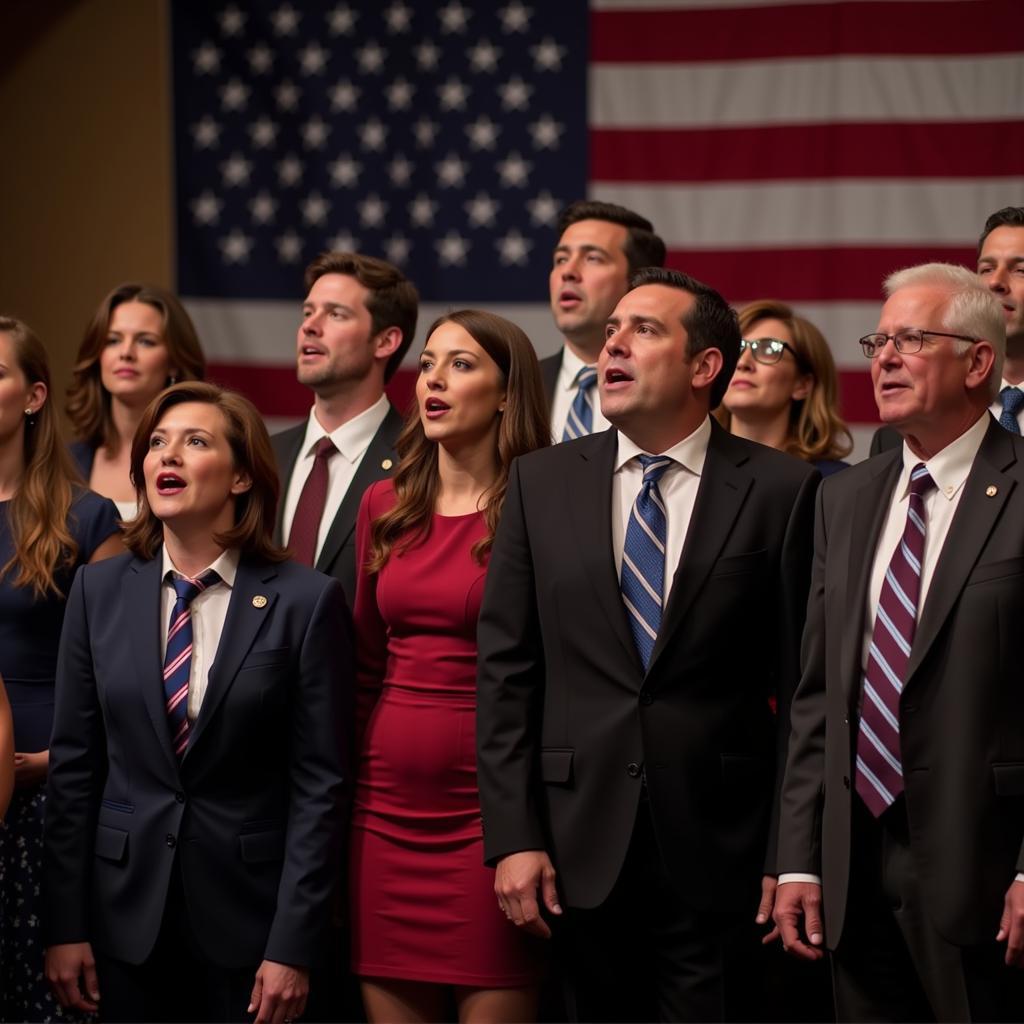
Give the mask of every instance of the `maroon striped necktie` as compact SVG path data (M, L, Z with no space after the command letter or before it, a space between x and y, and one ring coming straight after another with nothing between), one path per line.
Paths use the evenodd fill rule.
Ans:
M863 682L860 724L858 732L856 762L856 790L872 813L878 818L895 800L904 789L899 737L899 703L906 676L917 620L926 530L925 497L936 485L922 462L911 471L909 504L904 531L888 566L880 595Z

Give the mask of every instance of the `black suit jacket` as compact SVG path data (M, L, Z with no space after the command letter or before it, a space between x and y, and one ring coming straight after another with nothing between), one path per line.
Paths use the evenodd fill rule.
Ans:
M188 911L205 956L220 967L253 967L265 958L295 965L312 965L321 952L339 856L353 669L348 613L339 583L295 564L242 558L204 700L180 765L172 750L163 697L160 607L160 557L146 562L129 554L80 569L70 592L59 655L46 822L47 942L89 941L110 956L137 965L149 956L159 931L174 861L178 860Z
M552 407L557 380L562 366L562 348L558 352L539 361L544 392L549 411Z
M398 462L395 444L404 424L403 418L396 408L392 405L370 444L334 517L333 522L315 566L317 570L338 579L341 583L350 606L354 603L356 575L355 544L355 523L362 495L371 483L391 476ZM282 537L282 520L285 495L305 436L306 422L272 436L271 441L276 456L282 491L278 506L275 536L277 542L285 546L287 539Z
M992 419L965 485L920 616L901 700L900 733L911 850L934 926L950 943L971 944L993 940L1006 890L1024 864L1024 688L1021 684L1021 629L1024 622L1024 442L1005 431ZM850 867L853 766L862 682L862 643L873 556L902 463L899 448L826 479L818 500L813 579L803 651L803 674L792 712L792 739L783 795L778 862L781 871L813 872L823 877L826 941L833 949L842 937Z
M883 425L876 430L872 437L869 454L872 457L893 448L901 448L903 441L902 436L894 428Z
M763 870L773 871L774 839L768 839L777 767L784 755L769 698L777 693L783 722L798 675L798 649L809 578L813 498L819 475L807 464L760 445L733 437L714 424L690 527L649 668L645 674L635 649L616 578L611 529L612 474L618 439L614 429L527 455L514 464L489 569L479 628L478 771L485 830L485 855L490 861L526 849L546 849L553 857L567 906L596 907L608 896L623 863L635 821L644 769L660 848L688 903L696 909L747 907Z

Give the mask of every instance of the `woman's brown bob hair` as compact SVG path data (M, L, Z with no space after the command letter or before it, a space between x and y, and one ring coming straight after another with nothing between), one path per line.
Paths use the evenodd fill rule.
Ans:
M800 373L810 376L810 389L805 399L791 401L789 435L784 450L790 454L808 461L844 459L852 450L853 444L847 426L838 412L838 375L829 345L819 329L809 321L795 313L791 306L776 300L759 300L748 304L739 311L739 323L742 335L746 339L757 322L773 318L786 325L792 337L795 356ZM732 417L723 404L714 414L727 430Z
M517 456L551 444L550 424L539 365L532 343L521 327L497 315L480 310L468 309L452 312L437 319L427 331L427 341L440 326L452 322L465 330L498 366L506 393L504 413L500 413L497 442L498 477L486 495L484 511L488 534L473 547L472 555L482 565L491 547L505 497L511 463ZM395 447L401 460L394 476L396 505L372 524L372 554L366 569L374 573L381 569L396 546L412 542L427 534L439 492L438 445L426 439L418 407L415 402Z
M89 324L79 348L71 385L67 391L66 411L77 438L95 448L106 447L112 454L116 454L120 443L112 422L110 410L110 395L102 385L99 364L100 355L107 342L109 326L115 308L121 304L134 301L150 305L162 314L164 339L172 372L178 381L201 380L205 377L205 358L194 325L178 299L170 292L154 285L135 283L123 283L112 290L102 301Z
M127 526L124 536L125 545L137 556L147 559L154 558L163 540L163 526L148 504L143 466L152 434L170 408L183 403L194 402L213 405L223 413L226 429L225 434L233 453L235 468L251 478L252 486L248 491L236 497L235 526L227 532L213 536L216 543L226 549L231 548L272 561L283 561L288 555L272 540L279 489L275 460L266 427L256 407L244 396L210 383L188 382L168 388L155 398L146 409L132 442L131 475L139 503L139 515Z

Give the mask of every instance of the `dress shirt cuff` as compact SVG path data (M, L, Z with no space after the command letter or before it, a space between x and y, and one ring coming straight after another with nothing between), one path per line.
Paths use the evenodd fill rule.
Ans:
M783 873L778 876L778 885L794 882L799 882L812 883L821 886L821 877L814 874L808 873L791 872L789 873Z
M1018 872L1015 877L1014 882L1024 882L1024 872Z

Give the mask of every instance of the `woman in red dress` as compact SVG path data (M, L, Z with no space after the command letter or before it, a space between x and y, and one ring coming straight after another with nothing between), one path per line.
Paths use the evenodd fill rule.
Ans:
M539 367L530 341L518 326L484 311L464 310L445 315L431 326L421 358L415 408L398 443L401 462L393 479L374 484L364 495L357 522L358 580L354 614L357 640L360 743L350 865L354 972L359 976L369 1021L449 1020L455 1010L462 1024L532 1019L543 949L507 921L495 902L492 869L484 866L475 763L476 627L488 556L504 498L510 464L516 456L547 444L550 432Z

